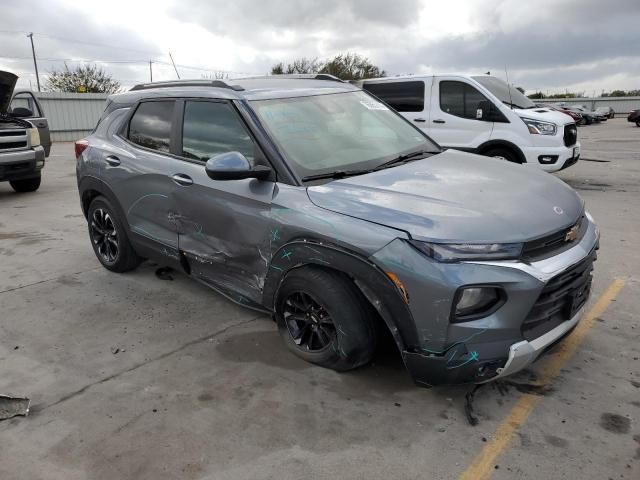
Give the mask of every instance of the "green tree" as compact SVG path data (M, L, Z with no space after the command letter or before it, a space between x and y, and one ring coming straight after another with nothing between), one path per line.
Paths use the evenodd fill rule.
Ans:
M544 93L543 93L539 91L529 95L528 94L528 98L533 99L544 99L545 97Z
M280 74L312 74L321 73L333 75L343 80L357 80L385 76L386 72L370 62L368 58L359 55L354 53L347 53L338 55L323 63L314 58L313 59L302 57L285 65L282 61L272 66L271 73L275 75Z
M354 53L341 54L326 62L320 70L320 73L324 73L333 75L343 80L359 80L369 78L373 78L386 76L386 72L370 62L368 58L359 55Z
M627 94L625 91L621 90L614 90L610 92L608 96L613 97L623 97L627 95Z
M65 64L64 70L60 71L55 70L49 73L45 86L45 89L49 91L85 93L116 93L121 90L121 84L102 69L92 65L80 65L71 69Z

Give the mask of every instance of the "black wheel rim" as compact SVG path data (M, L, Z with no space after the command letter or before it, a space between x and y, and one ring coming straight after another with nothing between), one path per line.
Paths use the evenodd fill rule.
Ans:
M304 292L294 292L287 297L284 301L282 314L288 330L294 342L300 349L310 352L317 352L325 349L333 343L336 337L336 331L334 323L327 310L308 294Z
M119 248L117 231L113 220L109 212L101 209L94 210L91 218L90 227L91 237L97 253L106 263L112 263L117 259Z

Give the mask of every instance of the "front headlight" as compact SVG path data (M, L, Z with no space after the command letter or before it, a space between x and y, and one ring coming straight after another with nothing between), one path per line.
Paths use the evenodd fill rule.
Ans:
M39 132L37 128L29 128L28 131L28 135L30 139L30 143L32 147L39 146L40 144L40 139Z
M521 117L522 121L526 124L531 134L550 135L555 135L557 131L557 127L554 123L541 121L527 118Z
M412 245L429 257L440 262L452 262L474 260L495 260L518 259L521 253L523 245L520 243L506 243L472 244L468 243L448 244L432 243L417 241L411 241Z

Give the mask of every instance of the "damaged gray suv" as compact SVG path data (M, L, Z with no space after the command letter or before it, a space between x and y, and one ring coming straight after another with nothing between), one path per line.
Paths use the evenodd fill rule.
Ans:
M182 271L243 306L273 314L285 344L295 354L312 363L344 372L371 361L381 327L389 330L415 383L425 386L488 381L513 373L532 363L546 348L569 333L580 319L589 294L600 233L576 192L549 174L499 160L441 148L384 103L356 87L327 75L310 78L280 76L223 81L185 81L137 85L126 93L111 96L94 134L76 144L78 187L92 245L99 261L109 270L125 273L147 258Z

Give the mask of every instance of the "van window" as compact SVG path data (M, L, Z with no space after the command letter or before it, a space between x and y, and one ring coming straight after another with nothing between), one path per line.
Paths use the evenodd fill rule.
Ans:
M185 105L182 148L181 156L191 159L205 161L216 155L233 151L241 152L251 163L254 157L254 143L238 115L234 110L232 106L226 103L201 101L187 101Z
M141 146L161 152L166 153L170 153L170 142L171 130L174 112L175 101L149 101L140 104L130 121L128 137L130 141Z
M405 82L373 83L364 83L363 88L384 101L394 109L399 112L420 112L424 110L425 88L425 83L422 81L409 81Z
M480 102L489 100L475 88L466 83L457 81L440 81L440 93L439 97L440 103L440 109L444 112L460 117L470 119L476 119L477 110L480 108Z

